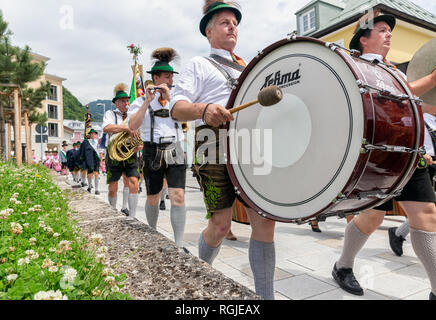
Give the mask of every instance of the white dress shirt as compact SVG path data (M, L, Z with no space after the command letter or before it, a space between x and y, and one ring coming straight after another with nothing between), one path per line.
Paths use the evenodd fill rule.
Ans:
M103 122L103 131L105 127L112 124L117 125L122 125L123 123L122 113L117 109L115 110L107 110L104 115Z
M177 102L183 100L192 103L209 103L218 104L226 107L228 100L230 96L231 90L224 75L209 61L205 57L197 56L190 60L180 73L178 82L173 91L173 97L170 104L170 111ZM211 54L215 54L232 61L231 53L225 50L211 48ZM227 71L231 77L235 79L239 78L241 72L227 66L220 65ZM197 127L205 123L200 119L195 121L195 126Z
M170 117L166 118L155 116L154 129L154 138L152 142L159 143L159 138L164 137L174 137L176 141L183 141L184 137L180 122L174 120ZM141 136L142 141L151 141L151 120L149 112L149 108L148 107L144 117L139 129ZM129 118L138 111L144 102L144 97L139 97L131 104L128 110L128 118ZM169 105L168 101L165 106L162 106L158 100L160 96L160 92L157 92L154 100L150 104L151 108L155 111L162 109L168 109ZM176 124L178 128L176 130Z
M430 155L431 156L435 156L435 152L432 139L430 134L427 129L426 127L425 129L424 144L426 151L426 153ZM433 130L436 130L436 117L430 114L424 112L423 117L424 115L424 120L429 127Z

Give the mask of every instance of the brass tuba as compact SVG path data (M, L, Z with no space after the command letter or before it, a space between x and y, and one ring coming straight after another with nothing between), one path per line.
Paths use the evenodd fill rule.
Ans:
M137 147L142 144L142 140L140 138L136 139L130 136L130 134L126 131L112 135L109 141L107 150L110 158L117 161L124 161L128 159L137 151Z

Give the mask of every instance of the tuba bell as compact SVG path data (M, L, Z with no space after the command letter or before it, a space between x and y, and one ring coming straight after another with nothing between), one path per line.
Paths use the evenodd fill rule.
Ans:
M124 161L128 159L137 151L137 147L142 144L142 140L140 138L136 139L131 136L128 132L124 131L113 135L112 136L109 141L107 150L110 158L119 162Z

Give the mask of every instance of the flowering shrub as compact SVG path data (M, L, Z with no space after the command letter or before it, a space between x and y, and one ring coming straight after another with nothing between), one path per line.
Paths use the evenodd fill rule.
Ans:
M126 299L131 297L120 292L125 275L115 275L112 269L104 265L104 260L108 251L107 247L102 246L103 236L94 234L86 237L80 235L80 229L68 218L69 210L65 195L54 185L47 169L41 166L24 166L20 168L4 163L0 163L0 300L21 300L25 299L46 300Z

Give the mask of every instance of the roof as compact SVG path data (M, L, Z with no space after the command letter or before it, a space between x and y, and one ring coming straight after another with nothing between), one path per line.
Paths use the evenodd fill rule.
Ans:
M311 34L311 36L320 37L342 27L346 26L355 21L369 8L380 8L385 13L390 13L406 21L432 31L436 31L436 15L422 8L408 0L348 0L344 9L337 17L331 20L325 25L320 27L320 29Z
M337 7L344 9L346 5L343 1L339 0L313 0L295 13L296 15L305 10L315 3L320 2L322 2Z
M64 78L54 75L46 73L45 72L45 76L48 78L50 78L55 80L64 81L68 79Z

